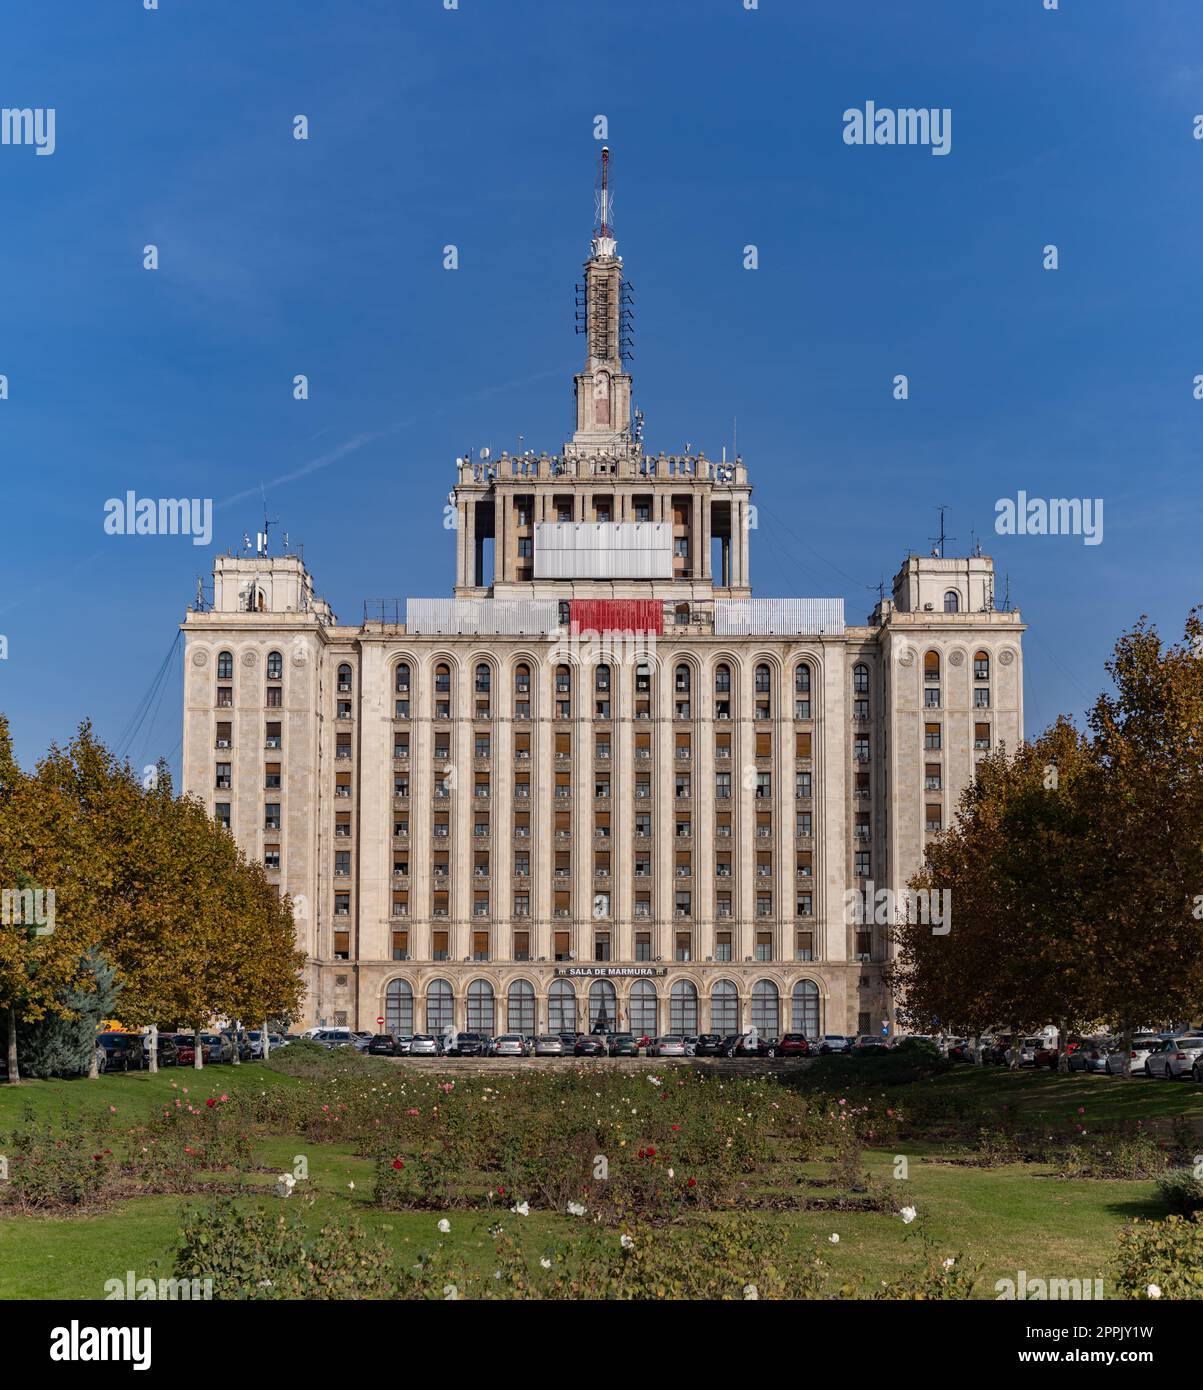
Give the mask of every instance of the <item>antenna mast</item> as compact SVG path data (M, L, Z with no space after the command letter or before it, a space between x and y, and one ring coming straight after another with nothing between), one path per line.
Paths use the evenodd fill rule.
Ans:
M945 524L944 519L945 513L949 508L947 504L940 504L936 509L939 515L939 535L935 537L929 537L929 541L933 543L932 558L944 558L946 543L955 540L955 537L947 536L945 532Z
M610 212L609 165L610 153L608 147L603 146L601 153L600 183L597 198L597 235L603 239L611 236L613 231Z

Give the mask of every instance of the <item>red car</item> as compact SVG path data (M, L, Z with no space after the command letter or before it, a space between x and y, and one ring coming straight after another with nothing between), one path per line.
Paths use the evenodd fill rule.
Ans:
M172 1036L178 1050L178 1065L193 1066L195 1061L195 1044L192 1035L177 1034Z
M788 1033L783 1035L777 1047L777 1053L781 1056L809 1056L811 1052L811 1046L807 1037L800 1033Z

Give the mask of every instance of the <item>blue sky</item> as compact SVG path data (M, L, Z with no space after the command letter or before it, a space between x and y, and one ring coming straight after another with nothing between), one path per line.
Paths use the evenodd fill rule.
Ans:
M106 536L104 501L118 495L214 498L214 551L237 545L260 520L259 484L343 622L358 623L365 597L444 594L452 584L453 540L440 521L456 455L477 447L557 449L572 429L574 283L589 246L598 113L608 117L619 247L636 290L635 393L652 451L730 446L734 419L761 513L751 570L759 594L842 594L859 622L909 550L926 551L942 502L959 552L978 534L1026 619L1027 732L1089 702L1116 634L1144 612L1176 636L1199 585L1199 435L1198 228L1203 218L1203 146L1191 129L1203 105L1203 6L1180 0L964 0L834 5L788 0L591 0L358 0L158 0L9 6L0 22L0 106L55 108L56 152L0 145L0 375L0 465L6 521L0 592L0 699L26 761L87 717L138 764L179 755L179 654L153 708L138 713L212 554L183 538ZM994 503L1023 489L1032 495L1104 498L1105 539L994 536ZM845 145L842 112L869 102L952 109L952 151ZM310 400L292 400L293 374L309 375ZM144 244L159 246L160 269L142 269ZM444 244L459 247L460 269L442 269ZM910 399L892 399L895 374L909 376ZM1059 247L1060 269L1041 268L1045 244ZM296 114L309 118L309 141L291 138ZM744 245L758 247L759 270L743 269Z

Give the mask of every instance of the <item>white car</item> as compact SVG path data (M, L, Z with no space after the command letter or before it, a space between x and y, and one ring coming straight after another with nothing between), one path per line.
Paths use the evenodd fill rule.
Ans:
M497 1057L509 1056L524 1057L528 1055L527 1046L523 1036L516 1034L505 1034L497 1037L490 1049L490 1055Z
M1146 1060L1145 1069L1147 1075L1172 1080L1193 1075L1193 1068L1203 1052L1203 1034L1186 1034L1167 1039L1160 1050L1150 1053Z
M1019 1067L1035 1066L1036 1052L1045 1046L1045 1039L1041 1036L1031 1036L1023 1039L1018 1050L1018 1063ZM1007 1049L1007 1062L1011 1062L1014 1049Z
M654 1040L651 1046L647 1049L648 1055L653 1055L659 1057L687 1055L684 1039L678 1035L668 1035Z
M439 1056L439 1049L437 1041L433 1035L425 1034L415 1034L411 1040L408 1055L413 1056Z
M1131 1074L1146 1074L1146 1063L1149 1056L1162 1047L1165 1040L1159 1035L1151 1034L1140 1034L1133 1037L1131 1053ZM1118 1043L1116 1050L1107 1055L1106 1070L1109 1075L1123 1075L1125 1056L1121 1039Z

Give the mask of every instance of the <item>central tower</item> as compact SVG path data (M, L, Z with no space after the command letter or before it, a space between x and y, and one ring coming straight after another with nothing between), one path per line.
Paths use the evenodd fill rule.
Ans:
M602 454L613 457L632 452L637 446L631 431L631 377L624 367L628 353L630 320L630 287L624 283L622 258L617 254L611 216L610 151L603 147L596 201L596 217L590 257L584 264L584 284L577 287L577 329L586 335L587 348L584 369L575 377L576 429L564 449L565 458L585 458Z

